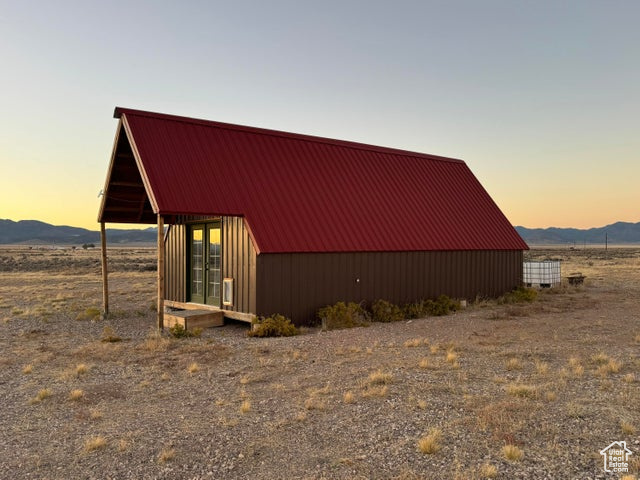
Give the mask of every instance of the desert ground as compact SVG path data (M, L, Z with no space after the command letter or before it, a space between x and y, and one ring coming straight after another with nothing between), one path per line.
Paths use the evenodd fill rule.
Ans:
M312 328L290 338L249 338L247 324L236 323L205 330L199 338L173 338L155 332L155 250L140 248L110 248L111 315L102 321L96 313L101 308L100 250L0 247L0 479L340 479L599 479L638 478L640 467L640 248L532 249L527 257L563 259L562 274L581 272L587 277L584 286L543 289L533 303L502 304L482 298L452 315L325 332ZM624 441L632 452L628 474L605 473L599 451L615 441Z

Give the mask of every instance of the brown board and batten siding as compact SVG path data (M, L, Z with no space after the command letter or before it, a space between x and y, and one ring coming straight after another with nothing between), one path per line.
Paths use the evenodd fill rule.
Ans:
M249 313L256 313L256 253L247 230L241 217L217 217L187 216L177 219L180 223L171 225L166 235L165 242L166 259L165 264L165 299L180 302L188 302L188 279L187 258L189 258L188 231L188 225L194 223L205 223L216 220L221 220L222 257L222 278L233 278L233 306L221 306L222 309L236 312Z
M341 301L369 302L380 298L399 304L436 297L442 294L455 298L472 300L478 297L494 297L519 286L522 278L522 251L492 250L471 251L372 252L332 253L261 254L257 256L257 313L261 315L280 313L293 319L296 324L308 323L314 320L318 308Z
M233 278L233 306L221 306L226 310L247 313L256 313L256 253L242 217L222 217L222 274L224 278Z
M187 242L186 225L182 224L174 224L169 226L165 238L165 299L179 302L187 302Z

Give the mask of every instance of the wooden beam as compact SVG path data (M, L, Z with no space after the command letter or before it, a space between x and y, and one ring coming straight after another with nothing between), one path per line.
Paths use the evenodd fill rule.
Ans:
M103 294L103 316L105 317L108 315L109 311L108 284L107 256L106 245L106 239L105 222L101 222L100 226L101 242L101 258L102 272Z
M164 327L164 259L165 255L164 240L164 220L161 214L157 214L157 256L157 325L160 332Z
M139 189L144 189L144 185L142 183L126 181L112 181L111 183L110 181L110 186L130 187L141 188Z

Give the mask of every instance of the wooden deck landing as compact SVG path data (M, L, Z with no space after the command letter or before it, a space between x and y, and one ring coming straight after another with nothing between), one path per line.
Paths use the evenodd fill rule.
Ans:
M174 311L165 312L164 317L164 328L171 328L176 324L180 324L186 329L215 327L224 325L224 313L221 311L199 310L178 310Z

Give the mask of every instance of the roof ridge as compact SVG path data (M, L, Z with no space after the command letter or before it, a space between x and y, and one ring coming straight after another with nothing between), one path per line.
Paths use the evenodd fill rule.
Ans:
M406 150L326 137L250 126L195 118L126 108L122 107L116 107L114 111L114 118L120 118L122 114L127 114L178 122L245 132L263 135L300 140L349 148L419 158L454 163L466 163L462 160L454 158Z

